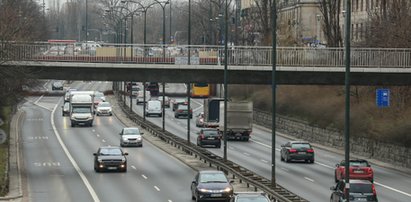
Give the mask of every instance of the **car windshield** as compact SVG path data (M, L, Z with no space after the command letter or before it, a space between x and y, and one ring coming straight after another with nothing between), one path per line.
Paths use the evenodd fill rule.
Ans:
M357 167L368 167L369 165L367 161L350 161L350 166ZM345 166L345 162L343 160L340 164L340 166Z
M100 151L100 155L107 156L121 156L122 154L121 150L117 148L102 148Z
M203 132L205 136L218 136L219 135L217 131L215 130L204 130Z
M241 202L268 202L266 197L265 197L261 195L248 195L244 196L238 196L236 201Z
M135 134L133 135L139 134L139 129L137 128L127 128L129 129L124 129L123 134L126 135L132 135Z
M91 108L89 107L76 107L72 109L73 113L91 113Z
M372 186L371 184L351 183L350 190L351 193L373 193Z
M311 148L310 144L306 143L293 143L291 146L291 148L299 149L304 148Z
M203 183L226 183L227 181L227 180L226 176L222 173L204 173L200 175L200 182Z
M106 102L101 102L101 104L100 102L98 106L101 107L111 107L110 103Z

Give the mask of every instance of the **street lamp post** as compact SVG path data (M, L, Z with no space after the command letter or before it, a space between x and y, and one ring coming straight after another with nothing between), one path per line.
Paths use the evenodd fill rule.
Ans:
M163 13L163 35L162 39L163 53L163 61L165 58L165 43L166 45L165 38L166 38L165 33L165 8L168 3L169 5L170 0L164 1L155 0L155 2L156 2L162 7Z

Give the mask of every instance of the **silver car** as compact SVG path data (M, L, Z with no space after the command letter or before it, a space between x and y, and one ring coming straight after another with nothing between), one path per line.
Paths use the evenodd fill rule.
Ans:
M141 132L140 132L139 128L134 127L131 127L127 128L123 128L121 132L119 133L120 137L120 145L121 147L128 146L138 146L142 147L143 145L143 140L142 135L145 133Z
M103 115L107 115L112 116L112 108L110 103L108 102L100 102L97 106L95 112L97 116Z

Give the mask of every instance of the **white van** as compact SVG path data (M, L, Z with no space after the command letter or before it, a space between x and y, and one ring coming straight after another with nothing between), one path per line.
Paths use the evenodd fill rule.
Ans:
M144 103L144 97L143 90L142 90L138 91L138 93L136 99L136 103L137 105L140 104ZM146 102L151 99L150 92L151 91L145 91L145 97L146 95L145 100Z
M162 117L162 105L161 101L157 100L149 100L146 105L145 116L156 115L160 117Z

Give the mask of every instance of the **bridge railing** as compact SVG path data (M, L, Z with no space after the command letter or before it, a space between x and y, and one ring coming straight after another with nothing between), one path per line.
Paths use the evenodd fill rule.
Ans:
M48 43L39 42L37 43L0 43L0 61L33 61L66 62L109 63L128 63L151 64L171 64L182 65L188 63L188 54L190 51L190 64L201 65L222 65L225 63L224 50L223 46L196 45L188 46L161 45L157 44L144 45L140 44L100 44L86 45L82 44ZM323 48L301 47L277 47L277 65L281 66L304 67L344 67L344 48ZM411 49L381 48L351 48L351 66L365 68L411 68ZM272 62L271 57L271 47L245 46L229 46L228 50L227 61L227 65L250 66L271 66Z

